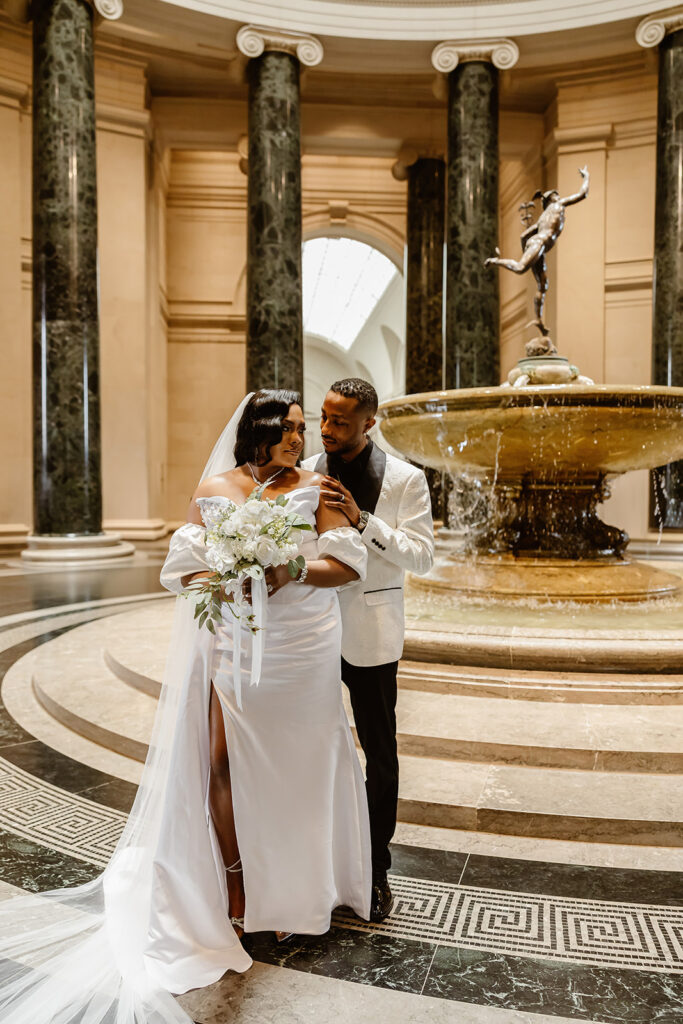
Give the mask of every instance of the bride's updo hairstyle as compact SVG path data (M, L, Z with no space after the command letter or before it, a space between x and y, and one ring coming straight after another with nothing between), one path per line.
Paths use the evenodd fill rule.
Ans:
M263 389L254 393L245 408L237 428L234 456L237 467L251 461L260 467L269 461L271 447L280 443L283 435L282 420L286 418L290 407L294 404L302 406L302 397L298 392L284 389Z

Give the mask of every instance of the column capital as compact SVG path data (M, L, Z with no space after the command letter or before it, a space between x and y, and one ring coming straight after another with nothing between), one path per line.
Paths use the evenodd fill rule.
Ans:
M475 40L469 39L457 40L450 40L439 43L432 52L431 61L434 68L439 72L448 73L454 70L458 64L468 61L484 61L492 63L497 69L506 70L514 67L519 58L519 50L517 45L513 40L505 38Z
M123 0L88 0L91 4L96 14L106 20L118 20L122 16L124 7Z
M0 0L0 9L4 10L13 22L20 23L27 23L32 20L31 5L30 0ZM117 20L123 15L123 0L83 0L93 8L95 16L107 20Z
M296 57L306 67L316 66L323 60L323 44L314 36L304 33L297 33L249 24L241 27L237 32L236 41L238 49L249 58L255 58L267 51L276 51L288 53Z
M683 27L683 7L678 7L645 18L638 24L635 34L637 43L644 48L650 48L658 46L668 33L675 31Z
M396 180L401 181L407 180L409 176L409 168L415 164L419 159L439 159L445 162L445 155L444 148L440 148L435 146L422 146L411 144L404 144L399 151L395 162L392 166L392 175Z

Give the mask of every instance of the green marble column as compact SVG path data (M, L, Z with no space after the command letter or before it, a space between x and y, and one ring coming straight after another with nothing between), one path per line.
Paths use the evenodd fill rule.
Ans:
M408 394L441 389L443 381L443 259L445 203L445 162L437 158L419 158L408 170L406 280L406 390Z
M96 167L92 8L83 0L33 0L33 360L34 404L34 533L38 535L84 535L101 533L99 357Z
M485 258L493 253L497 244L498 216L498 72L491 62L481 60L461 62L449 75L446 243L445 357L445 383L450 388L497 385L499 381L499 318L498 275L483 266Z
M668 34L660 44L659 67L654 257L653 296L653 384L683 387L683 29ZM683 460L653 471L652 526L678 530L683 529Z
M439 158L420 158L408 168L407 222L406 239L406 389L407 394L438 390L443 387L443 271L445 200L445 161ZM443 473L427 467L425 471L429 482L434 517L441 520L444 515Z
M247 278L247 390L273 387L303 390L303 326L302 319L300 109L299 102L299 61L291 54L273 50L251 60L249 66L248 247Z

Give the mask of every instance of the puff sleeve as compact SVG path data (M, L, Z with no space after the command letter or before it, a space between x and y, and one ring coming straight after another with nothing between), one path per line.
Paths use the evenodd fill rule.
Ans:
M191 523L185 523L172 535L168 554L161 571L160 578L161 584L172 593L179 594L183 593L182 578L190 574L207 570L209 567L206 562L206 549L204 539L205 530L203 526Z
M318 541L318 558L331 557L356 571L360 580L365 580L367 573L368 554L367 549L358 531L352 527L338 527L320 534ZM359 581L354 580L342 586L351 586Z

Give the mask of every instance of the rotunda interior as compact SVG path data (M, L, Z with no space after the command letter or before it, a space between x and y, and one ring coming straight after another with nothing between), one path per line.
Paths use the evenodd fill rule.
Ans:
M389 877L395 902L387 919L368 923L341 906L324 935L246 934L253 969L177 997L196 1024L327 1021L484 1024L672 1024L683 1019L683 139L683 7L660 0L457 0L0 0L0 396L0 797L0 898L78 884L99 875L116 847L141 778L162 686L176 600L159 584L159 572L217 437L247 392L266 387L300 390L307 427L304 458L321 453L320 410L333 381L361 377L375 388L381 406L372 444L427 470L435 522L436 568L405 582L406 629L395 710L400 778ZM571 381L520 379L527 345L549 340L575 371ZM552 197L568 206L540 257L511 273L484 260L519 261ZM366 761L349 695L343 686L346 711L363 767Z

